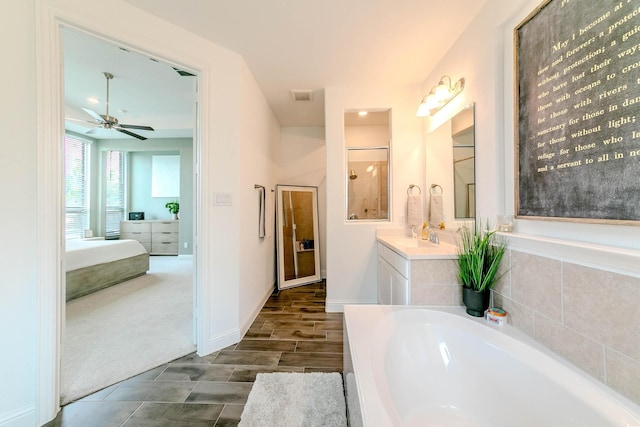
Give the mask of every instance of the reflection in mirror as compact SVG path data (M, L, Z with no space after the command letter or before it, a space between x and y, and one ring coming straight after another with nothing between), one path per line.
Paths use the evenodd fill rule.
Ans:
M390 173L389 169L390 145L390 110L378 111L344 112L344 131L347 154L346 174L345 179L347 192L346 197L346 221L371 221L390 220L389 205Z
M431 130L426 137L426 189L435 184L440 185L443 190L443 211L445 222L454 221L463 221L474 219L476 214L475 171L475 136L474 103L472 103L437 127Z
M321 281L318 228L317 187L277 185L277 226L278 270L278 289L283 289L316 282Z
M453 167L454 189L454 215L456 219L460 219L475 218L475 158L474 105L472 104L451 119L451 136L453 148Z
M348 220L373 220L388 219L388 159L389 153L388 147L382 148L364 149L348 148L348 168L349 172L348 191Z

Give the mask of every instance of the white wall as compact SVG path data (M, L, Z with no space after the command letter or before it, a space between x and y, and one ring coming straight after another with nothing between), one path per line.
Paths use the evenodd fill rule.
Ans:
M495 289L494 300L509 312L509 322L592 375L635 401L640 403L640 364L635 346L631 351L624 346L637 339L640 323L636 307L640 274L640 228L636 226L610 225L517 219L514 233L504 233L509 240L511 251L506 263L510 270L504 281ZM495 224L497 214L514 214L514 118L513 29L538 6L539 1L496 0L487 3L478 16L465 31L424 82L423 91L427 91L444 74L466 78L466 87L460 96L433 118L425 120L425 132L445 121L462 106L476 101L476 153L477 201L479 216L490 220ZM616 313L614 322L603 322L609 313ZM588 352L583 343L594 346Z
M0 81L0 91L8 102L3 102L0 108L0 129L2 133L0 164L0 186L4 200L11 207L0 211L0 217L5 227L4 234L7 244L1 246L0 253L0 335L2 339L2 350L0 354L0 395L0 426L35 426L35 405L34 396L37 324L36 307L36 269L35 248L37 244L35 224L37 204L36 191L37 166L36 151L36 128L34 124L34 113L36 109L35 86L35 69L34 2L14 0L5 6L0 18L0 45L4 53L11 58L11 66L3 71L3 77Z
M476 102L476 179L477 203L479 216L495 222L497 214L514 214L514 188L513 45L513 29L540 3L536 1L521 0L515 1L501 0L487 3L481 12L427 77L422 85L424 94L437 83L442 75L450 75L454 80L460 77L466 78L466 86L462 93L432 118L425 118L424 137L428 139L428 132L438 127L470 102ZM639 227L526 220L516 220L516 231L539 236L558 237L575 241L628 248L640 248L640 231ZM426 170L426 176L429 183L430 171Z
M503 164L506 158L497 142L504 139L504 131L502 125L503 104L502 95L505 85L501 77L503 69L503 23L513 15L523 1L498 0L487 3L479 14L425 80L422 89L423 93L428 93L431 87L437 84L443 75L449 75L454 82L461 77L465 78L465 88L458 96L435 115L424 119L424 139L429 140L428 133L445 123L454 115L470 103L475 101L476 145L476 173L477 211L479 216L490 218L495 223L496 214L504 209ZM428 184L437 179L430 176L431 171L427 169L426 174Z
M280 127L256 83L246 65L242 64L240 71L242 86L240 102L241 107L239 112L241 123L239 138L239 154L236 160L238 170L242 171L238 178L239 212L239 240L238 257L240 261L239 294L239 323L241 327L241 336L245 333L266 300L273 290L276 278L275 267L275 238L273 230L273 208L266 208L266 237L260 239L258 234L259 214L259 194L255 184L265 186L267 205L273 207L272 199L274 194L269 191L275 186L279 172L278 163L280 140Z
M271 244L241 240L247 219L243 216L255 202L255 193L245 191L242 175L250 172L251 182L276 183L277 170L273 165L254 171L257 161L241 162L242 155L273 153L279 140L278 125L243 61L239 56L118 0L111 1L108 9L98 0L11 0L0 18L3 51L12 58L1 82L3 95L15 102L3 103L0 125L4 136L0 175L4 195L13 207L1 213L4 224L11 224L4 233L11 245L3 245L0 261L0 331L3 341L0 369L0 426L33 426L53 417L56 409L55 388L49 388L56 380L55 344L59 339L56 325L61 315L59 281L60 232L62 228L61 163L58 158L61 153L61 72L57 64L62 56L57 46L57 25L63 21L146 51L161 59L196 70L201 74L199 100L201 140L194 150L200 161L196 168L202 184L195 195L200 206L198 266L200 314L207 308L206 321L198 331L201 354L213 351L238 340L243 330L242 320L260 308L261 302L255 299L240 301L240 292L264 291L275 275ZM212 207L215 192L230 192L234 201L231 207ZM257 115L263 125L251 133L242 133L255 125ZM262 282L254 285L253 276L262 278ZM249 277L239 271L254 270Z
M282 135L279 157L280 165L280 174L277 184L308 186L318 187L318 213L320 249L320 259L321 277L326 278L326 179L326 156L325 129L320 127L286 127L281 129Z
M406 216L406 190L410 184L422 185L424 178L424 145L421 138L421 121L414 115L421 96L417 87L382 88L378 86L349 88L333 87L325 88L325 109L327 164L327 305L327 311L342 311L343 304L354 303L377 303L376 229L406 227L402 222ZM382 110L391 109L391 221L346 223L346 149L344 143L344 112L360 109L371 110L377 109Z

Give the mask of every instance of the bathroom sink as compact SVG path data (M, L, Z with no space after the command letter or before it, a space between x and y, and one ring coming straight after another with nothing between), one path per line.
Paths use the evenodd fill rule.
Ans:
M427 240L405 238L407 239L400 239L395 241L394 243L399 246L406 247L430 247L437 246L437 244L435 244Z

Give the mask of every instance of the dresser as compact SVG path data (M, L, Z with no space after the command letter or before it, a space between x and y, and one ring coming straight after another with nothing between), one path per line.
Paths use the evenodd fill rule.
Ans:
M120 239L131 239L139 241L145 248L150 255L177 255L179 242L179 221L175 220L143 220L139 221L121 221L120 226Z

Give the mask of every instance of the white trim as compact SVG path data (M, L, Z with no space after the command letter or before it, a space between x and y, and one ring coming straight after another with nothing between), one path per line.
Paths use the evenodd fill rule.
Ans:
M328 313L339 313L344 312L344 305L377 305L379 301L375 300L367 301L353 300L347 301L349 300L344 300L340 301L340 300L331 301L327 300L325 306L325 311Z
M265 304L276 288L278 282L274 281L271 287L266 290L261 300L262 302L256 307L254 311L242 327L240 333L240 339L245 336L250 327L253 323Z
M62 82L60 58L60 43L55 14L38 2L36 6L36 44L37 114L37 162L38 166L37 189L37 247L36 251L37 269L37 297L38 329L36 362L37 366L36 422L40 425L53 418L59 409L60 393L60 349L62 338L62 278L63 267L61 258L62 230L61 194L62 184L62 140L64 133L62 126Z
M566 240L522 233L506 233L497 233L509 240L509 249L517 251L559 260L592 268L640 278L640 251L632 249Z
M175 64L157 51L170 52L169 56L180 58L185 64L176 64L196 72L198 81L198 130L194 139L194 158L207 159L208 144L199 142L208 139L207 120L202 119L209 116L208 92L211 75L211 63L205 58L190 56L175 45L167 46L133 26L127 26L127 21L136 18L118 19L117 12L122 6L100 10L74 7L72 0L61 7L58 2L49 0L36 0L36 67L38 112L37 117L38 201L37 224L38 239L37 258L38 330L36 395L36 424L42 425L55 417L59 409L60 393L60 352L62 337L64 296L62 220L62 138L64 134L63 120L62 53L60 38L60 27L67 25L113 41L123 41L154 53L153 57ZM209 190L208 170L199 166L194 195L197 201L195 227L199 234L194 238L195 262L196 298L198 302L196 316L198 354L206 354L222 347L215 347L238 337L235 330L223 337L210 339L211 307L210 290L201 284L210 280L209 268L206 259L208 245L198 241L208 234L208 225L201 219L210 217L208 206L202 203L203 197ZM199 165L207 163L198 159Z
M35 410L35 406L29 405L24 407L17 409L0 416L0 427L18 427L28 425L33 425L34 423L36 411Z
M216 349L216 351L237 343L241 340L241 336L239 328L234 328L211 337L206 344L211 348Z

